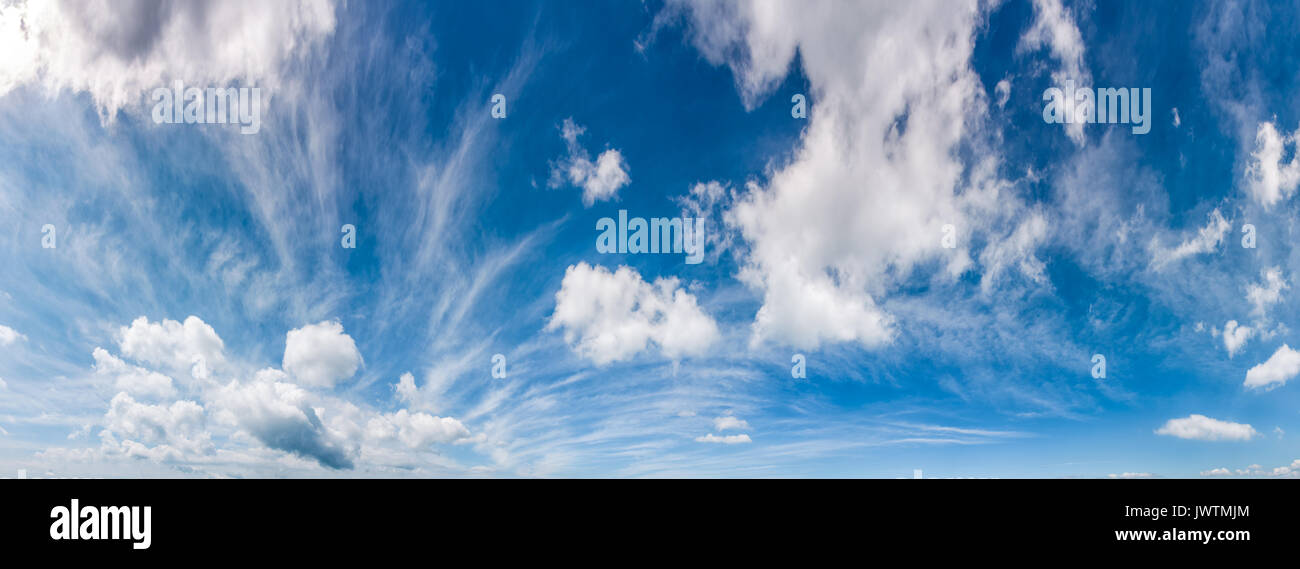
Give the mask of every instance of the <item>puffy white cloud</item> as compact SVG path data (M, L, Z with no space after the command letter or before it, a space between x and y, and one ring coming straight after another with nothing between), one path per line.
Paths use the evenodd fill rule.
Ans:
M112 400L104 419L104 430L100 435L107 447L133 457L146 458L157 461L181 459L185 457L209 452L212 446L206 423L204 408L194 401L176 401L167 405L162 404L154 405L136 402L128 393L119 393Z
M352 377L363 363L361 355L351 337L345 333L342 324L336 321L326 321L289 331L287 335L282 368L301 384L314 387L332 387L338 382Z
M1292 194L1300 182L1300 153L1295 152L1297 139L1300 130L1288 135L1280 134L1272 122L1265 122L1258 126L1254 150L1245 171L1247 193L1258 203L1268 208ZM1293 155L1290 161L1284 165L1281 161L1287 144L1292 146Z
M0 325L0 346L7 346L19 340L27 340L26 336L7 326Z
M123 354L135 360L163 367L174 373L188 373L199 379L205 379L209 370L224 363L224 344L212 327L196 316L188 316L183 323L166 319L158 323L152 323L142 315L128 327L122 327L120 346Z
M405 372L399 378L399 382L394 387L398 399L409 404L415 402L418 394L418 389L414 382L414 376L409 372Z
M1192 414L1187 417L1168 420L1163 426L1156 430L1156 434L1178 437L1184 439L1208 441L1246 441L1258 435L1257 431L1249 424L1236 423L1218 420L1198 414Z
M629 358L646 348L649 342L656 344L665 356L675 359L685 355L701 355L720 337L715 321L700 309L694 296L680 287L677 278L658 279L652 284L645 282L635 270L625 266L612 273L603 267L589 265L584 262L568 267L560 289L556 294L556 308L547 325L546 330L563 329L565 339L576 352L600 365Z
M1173 248L1165 248L1160 246L1158 238L1153 238L1151 244L1152 255L1151 267L1158 270L1173 262L1192 255L1211 252L1217 249L1231 229L1231 225L1217 208L1211 212L1207 225L1198 230L1197 234Z
M286 376L278 370L268 369L258 373L253 380L246 382L233 381L216 394L215 399L225 417L250 433L268 447L318 461L321 465L335 469L350 469L354 467L355 445L324 424L309 392L294 384L285 382Z
M601 153L593 164L588 153L578 142L578 137L585 132L585 128L577 125L570 118L566 118L561 127L561 136L565 139L568 155L552 166L550 186L557 187L566 179L572 186L583 188L583 204L590 207L597 201L605 201L615 198L619 189L631 182L627 165L620 151L616 149L608 149Z
M695 441L707 443L730 444L748 443L753 442L747 434L743 434L720 436L711 433L706 435L695 438Z
M171 378L163 374L128 364L122 360L114 356L102 348L96 347L93 352L94 366L96 373L114 378L116 389L132 395L159 398L165 398L175 395L176 391Z
M288 0L272 2L249 0L55 0L31 2L20 0L0 5L0 81L0 96L23 84L36 83L50 90L88 91L105 121L111 122L119 109L132 108L143 101L145 93L178 78L189 85L224 86L233 81L273 88L280 86L283 69L296 57L331 34L335 25L334 6L330 0Z
M1134 479L1151 478L1154 476L1150 473L1142 472L1126 472L1122 473L1113 473L1108 475L1108 478L1117 479Z
M750 427L747 421L730 415L725 415L714 418L714 430L721 431L729 429L749 429Z
M743 2L674 2L669 9L689 12L689 39L709 62L730 66L745 105L751 108L781 82L798 52L811 88L812 113L791 161L772 172L765 184L750 184L725 213L726 224L740 232L746 244L740 278L764 299L753 326L753 342L774 341L812 350L822 342L857 342L870 348L890 343L896 335L895 320L878 302L919 265L936 262L949 279L971 269L970 243L989 243L987 289L1004 267L1015 266L1031 279L1042 270L1032 253L1048 228L1043 218L1025 214L1023 202L1011 184L997 178L999 160L982 146L972 154L958 151L988 113L985 89L970 66L974 37L981 18L980 2L771 3ZM945 225L956 227L957 247L948 250L941 245Z
M411 413L404 409L394 413L382 415L369 420L366 429L367 438L382 440L395 438L410 448L423 448L435 444L450 443L470 436L470 432L459 420L448 417L440 417L421 412Z
M1288 345L1284 344L1279 348L1266 361L1248 369L1244 383L1245 387L1255 389L1270 389L1283 385L1300 373L1300 352L1291 349Z
M1231 320L1226 323L1222 333L1222 337L1225 348L1228 352L1230 358L1241 349L1252 334L1252 328L1245 326L1239 326L1237 320Z

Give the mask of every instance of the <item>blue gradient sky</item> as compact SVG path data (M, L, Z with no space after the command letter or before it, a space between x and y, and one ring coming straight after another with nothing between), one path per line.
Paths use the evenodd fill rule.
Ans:
M0 103L0 469L74 476L913 476L1079 477L1300 474L1294 352L1296 179L1296 7L1263 2L690 2L192 3L142 1L90 6L0 4ZM178 78L193 86L260 86L265 96L259 133L244 136L228 125L153 124L147 93ZM1044 90L1067 78L1096 86L1152 89L1151 132L1133 135L1127 125L1086 125L1078 134L1042 120ZM709 236L704 263L686 264L682 255L598 254L596 221L624 210L639 217L705 216ZM573 166L609 167L627 176L589 204ZM341 225L356 225L357 248L340 247ZM808 118L791 117L792 95L808 97ZM807 378L791 378L792 355L806 355ZM506 118L490 116L494 93L507 96ZM42 248L42 225L57 227L57 248ZM957 248L941 247L942 225L956 226ZM1274 380L1260 388L1245 384L1255 366ZM1092 377L1092 354L1106 357L1106 378ZM1256 227L1257 247L1241 247L1243 225ZM495 353L507 357L506 378L491 375ZM565 120L585 130L566 141Z

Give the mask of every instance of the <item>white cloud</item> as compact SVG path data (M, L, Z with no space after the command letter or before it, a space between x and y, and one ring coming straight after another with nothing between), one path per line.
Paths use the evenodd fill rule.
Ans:
M459 421L453 418L433 416L423 412L411 413L404 409L374 418L367 423L366 433L371 439L380 440L396 438L411 449L428 447L433 444L450 443L470 436L469 430Z
M189 85L222 86L235 80L273 89L280 86L282 70L296 57L331 34L335 25L334 7L330 0L238 1L75 0L19 1L0 5L0 81L0 96L23 84L36 83L51 91L89 92L105 122L111 122L119 109L130 109L142 102L146 93L177 78Z
M1258 203L1268 208L1292 194L1300 182L1300 152L1294 152L1299 130L1295 133L1284 135L1279 133L1273 123L1266 122L1259 125L1256 136L1255 149L1245 170L1246 186L1249 195ZM1285 164L1280 163L1287 145L1291 145L1294 151L1291 161Z
M1231 229L1231 225L1216 208L1211 213L1209 222L1192 237L1183 241L1180 245L1171 249L1164 248L1159 245L1159 239L1154 236L1151 242L1152 258L1151 264L1152 268L1159 270L1171 263L1192 255L1215 251L1224 240L1227 234Z
M1257 389L1261 388L1267 390L1283 385L1300 373L1300 352L1292 349L1284 343L1268 360L1249 369L1246 375L1244 386L1248 388Z
M409 372L405 372L399 378L399 382L394 387L398 399L409 404L414 403L418 394L418 389L415 385L414 380L414 376Z
M609 149L602 152L594 163L590 160L588 152L578 143L578 137L585 132L585 128L577 125L570 119L565 119L561 128L561 135L565 139L568 155L552 166L550 186L557 187L566 179L572 186L583 188L583 204L589 207L597 201L605 201L615 198L619 189L631 182L627 165L620 151L616 149Z
M1253 305L1252 314L1258 318L1266 318L1268 307L1279 302L1281 298L1281 291L1290 287L1289 286L1279 267L1271 267L1260 272L1263 280L1260 284L1248 284L1246 299Z
M0 325L0 346L8 346L19 340L25 340L27 339L25 335L19 333L13 329L4 325Z
M1004 108L1010 97L1011 83L1009 79L1004 78L995 85L995 93L997 96L997 104L1000 108Z
M352 338L344 332L343 326L338 321L326 321L289 331L287 335L282 368L301 384L313 387L332 387L340 381L352 377L364 362Z
M1297 459L1288 465L1281 466L1270 469L1266 469L1260 465L1253 464L1244 469L1231 470L1222 467L1200 472L1201 476L1236 476L1259 477L1282 477L1291 478L1300 477L1300 459Z
M1126 472L1117 474L1113 473L1108 475L1108 478L1117 479L1136 479L1151 478L1154 476L1150 473L1144 472Z
M213 328L194 315L187 317L183 324L177 321L165 319L158 323L150 323L146 317L140 316L128 327L122 327L120 347L123 354L135 360L163 367L174 373L188 373L200 379L204 378L208 370L221 365L224 361L224 344Z
M970 243L989 243L990 281L1006 266L1017 266L1032 280L1039 269L1031 254L1048 227L1028 214L1013 186L997 177L999 158L981 150L965 155L958 149L988 113L985 89L970 65L975 31L981 20L979 3L852 2L845 4L741 2L675 2L669 8L689 12L689 40L710 63L729 65L746 108L752 108L782 81L798 52L816 104L790 162L770 173L765 183L751 182L725 213L727 226L740 232L745 242L740 278L763 296L750 339L755 344L772 341L810 350L825 342L856 342L870 348L889 344L896 336L895 318L881 308L882 300L919 265L934 266L949 280L972 268ZM957 228L957 248L945 249L940 242L945 224ZM987 239L970 239L987 232Z
M1239 326L1236 320L1230 320L1225 325L1222 335L1223 342L1230 358L1241 349L1252 334L1252 328L1245 326Z
M114 356L102 348L96 347L93 352L93 357L95 361L94 367L97 374L113 377L115 381L114 386L120 391L138 396L161 398L174 396L176 392L171 378L163 374L128 364L122 360Z
M215 394L215 399L227 421L242 427L268 447L317 461L324 466L336 469L353 469L356 449L342 434L330 428L322 421L318 408L312 405L314 398L310 393L296 385L285 382L286 375L278 370L270 369L259 372L253 380L246 382L233 381Z
M1218 420L1198 414L1193 414L1183 418L1171 419L1154 432L1157 434L1192 440L1213 441L1245 441L1259 435L1251 425Z
M749 424L745 420L729 415L721 416L714 419L714 429L717 431L722 431L730 429L746 430L750 428Z
M711 433L694 439L698 442L726 444L751 443L752 441L747 434L743 434L718 436Z
M138 402L126 393L119 393L112 400L105 416L104 431L100 435L106 447L133 457L147 458L156 461L177 460L190 455L208 453L212 447L210 435L207 431L205 409L194 401L176 401L170 404L152 405Z
M1172 118L1171 120L1174 127L1179 127L1181 124L1181 120L1178 109L1176 107L1171 110Z
M603 267L583 263L568 267L560 289L556 294L556 307L547 325L546 330L564 329L564 338L576 352L600 365L629 358L646 348L650 342L656 344L665 356L675 359L685 355L701 355L720 337L715 321L701 310L694 296L681 288L676 278L658 279L652 284L645 282L635 270L625 266L612 273Z
M1052 73L1053 82L1058 86L1064 85L1066 81L1073 81L1077 87L1086 87L1091 85L1091 77L1084 63L1085 48L1081 34L1072 17L1060 0L1034 0L1036 18L1033 25L1020 40L1017 51L1021 52L1039 49L1045 46L1049 47L1052 55L1059 63L1060 68ZM1082 146L1085 141L1082 122L1075 122L1067 125L1067 133L1076 144Z

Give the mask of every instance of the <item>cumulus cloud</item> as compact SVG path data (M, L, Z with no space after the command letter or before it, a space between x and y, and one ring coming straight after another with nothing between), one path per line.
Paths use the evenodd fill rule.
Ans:
M734 429L745 430L750 428L749 424L745 420L729 415L724 415L714 419L714 429L717 431L723 431L729 429Z
M1122 473L1116 473L1108 474L1108 478L1115 479L1138 479L1151 478L1154 476L1150 473L1144 472L1126 472Z
M300 384L312 387L332 387L338 382L352 377L364 362L352 338L344 332L343 326L338 321L325 321L290 331L287 335L282 368Z
M1260 123L1257 131L1254 150L1245 170L1247 194L1258 203L1268 208L1293 194L1300 181L1300 152L1296 152L1296 143L1300 130L1290 134L1280 134L1272 122ZM1289 162L1281 163L1287 145L1292 147L1292 156Z
M1251 425L1218 420L1198 414L1193 414L1183 418L1170 419L1161 427L1154 432L1157 434L1192 440L1211 441L1247 441L1259 434Z
M176 401L169 404L148 404L138 402L127 393L119 393L112 399L104 421L104 429L100 435L106 447L132 457L149 459L157 461L178 460L191 455L208 453L212 446L206 427L205 408L193 401Z
M1269 390L1282 385L1300 373L1300 353L1284 344L1277 350L1264 362L1250 368L1247 372L1244 386L1248 388Z
M578 139L587 129L575 124L571 118L566 118L561 127L561 135L566 142L567 156L552 165L550 187L557 187L566 181L570 184L583 189L583 204L589 207L597 201L605 201L615 198L619 189L631 182L627 165L620 151L616 149L608 149L602 152L593 163L585 149L579 144Z
M13 329L4 325L0 325L0 346L8 346L19 340L25 340L27 339L25 335L19 333Z
M242 372L214 372L209 381L177 385L169 376L146 367L130 363L102 348L93 349L95 375L110 378L117 391L99 425L102 445L97 449L49 449L47 456L90 458L123 456L179 465L210 464L219 460L256 461L264 459L246 450L247 445L286 453L331 469L352 469L364 457L376 464L410 464L400 449L422 449L437 444L458 442L469 438L470 429L457 419L404 410L386 414L366 410L346 400L299 385L326 386L352 375L361 363L360 354L339 323L328 321L291 331L287 337L285 369L265 368L248 377ZM217 355L223 342L200 318L192 317L183 324L168 319L154 325L141 318L123 332L122 348L155 365L176 366L193 359L196 354ZM415 389L413 375L404 373L397 387L398 395ZM251 368L246 362L237 361L225 367L238 370ZM92 425L87 425L74 436L88 435ZM175 400L179 391L188 399Z
M311 405L313 398L310 393L298 386L287 382L284 373L270 369L258 373L253 380L246 382L234 381L222 388L216 396L217 404L239 425L268 447L318 461L321 465L335 469L353 469L356 448L339 433L328 428L322 421L316 408Z
M711 433L695 438L695 441L706 443L731 444L748 443L753 442L747 434L742 434L719 436Z
M415 402L418 393L418 389L415 384L413 374L406 372L399 377L399 382L393 386L398 398L398 399L409 404Z
M205 379L207 371L224 363L224 344L212 327L195 316L188 316L183 323L167 319L152 324L146 317L140 316L128 327L122 327L120 346L123 354L137 361L163 367L175 373L187 372L197 378Z
M115 388L123 392L145 397L164 398L174 396L176 392L171 377L140 367L131 365L114 356L102 348L96 347L92 354L95 361L94 367L97 374L113 378Z
M895 318L881 308L881 301L920 264L938 265L945 278L953 278L972 268L970 237L985 234L988 289L1005 267L1016 267L1032 280L1042 269L1032 254L1047 230L1044 220L1028 214L1011 185L997 177L999 158L982 152L963 155L957 148L972 137L989 104L983 86L969 64L981 9L978 2L821 4L734 2L673 2L669 8L688 14L689 40L709 62L730 67L745 106L751 109L780 83L799 54L817 105L789 162L772 172L765 183L750 183L725 213L726 224L744 237L742 281L763 297L751 332L754 345L768 340L810 350L825 342L856 342L871 348L891 343L896 336ZM957 229L957 246L948 250L941 245L942 229L949 224Z
M428 447L434 444L451 443L470 435L469 429L456 419L448 417L440 417L421 412L411 413L404 409L391 414L387 414L371 419L366 426L366 436L376 440L395 439L412 449Z
M1252 328L1245 326L1240 326L1236 320L1231 320L1226 323L1222 333L1222 338L1225 348L1228 352L1230 358L1241 349L1252 334Z
M275 2L210 0L63 0L33 1L20 0L0 5L0 81L0 96L24 84L37 84L49 91L88 92L105 122L112 122L118 110L134 108L148 91L179 79L191 85L216 86L235 81L274 89L280 85L284 69L296 57L331 34L335 25L334 6L330 0L288 0Z
M568 267L560 289L556 294L556 307L547 325L546 330L563 329L565 339L576 352L599 365L630 358L653 343L669 358L703 354L719 337L716 322L699 307L694 296L682 289L676 278L658 279L652 284L645 282L637 271L625 266L612 273L604 267L584 263Z

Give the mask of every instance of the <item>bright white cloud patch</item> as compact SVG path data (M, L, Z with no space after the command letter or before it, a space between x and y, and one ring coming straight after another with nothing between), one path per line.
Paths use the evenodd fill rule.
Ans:
M140 316L130 326L121 328L121 349L123 354L137 361L163 367L175 373L187 372L200 379L207 375L207 371L222 364L224 360L224 344L211 326L194 316L187 317L183 323L165 319L158 323L151 323L146 317Z
M263 370L253 380L245 382L235 381L224 387L216 394L215 399L226 417L250 433L268 447L318 461L324 466L336 469L349 469L353 467L356 453L356 445L339 432L328 427L321 419L317 408L313 406L314 396L299 386L286 382L284 374L276 370Z
M88 91L105 121L110 123L118 110L142 103L145 94L176 79L204 86L220 86L236 80L274 89L280 85L283 68L307 48L332 34L335 24L334 5L328 0L239 1L65 0L33 1L20 0L0 6L0 96L23 84L36 83L50 90Z
M433 416L422 412L411 413L404 409L396 412L371 419L367 425L366 432L368 437L379 440L395 438L411 449L428 447L433 444L450 443L469 436L470 432L461 422L453 418Z
M290 331L287 335L282 368L302 385L328 388L343 380L352 377L364 362L352 338L344 332L343 326L338 321L326 321Z
M1245 326L1240 326L1236 320L1230 320L1225 324L1222 336L1225 348L1230 358L1241 349L1252 334L1252 328Z
M1282 385L1300 373L1300 352L1292 349L1284 343L1277 351L1264 362L1255 366L1248 370L1244 384L1247 388L1268 390Z
M206 417L202 406L192 401L176 401L169 404L148 404L138 402L127 393L119 393L112 400L104 421L104 432L100 434L106 448L135 458L146 458L156 461L176 461L195 454L206 454L211 448L210 434L206 431Z
M681 288L676 278L658 279L652 284L645 282L636 270L622 266L612 273L603 267L580 263L568 268L556 298L556 308L547 325L547 330L563 329L565 339L576 352L599 365L630 358L653 343L669 358L703 354L720 336L715 321L701 310L694 296Z
M947 279L971 269L971 237L985 233L990 288L1004 267L1017 267L1032 280L1042 269L1033 252L1047 232L1043 218L1026 214L1021 200L997 174L998 157L978 152L963 161L957 147L972 135L973 117L988 115L985 89L970 65L975 30L980 20L978 3L852 2L846 4L726 2L674 3L689 14L690 40L709 62L730 66L745 105L751 108L781 82L798 53L813 92L813 109L791 162L771 174L766 183L753 183L725 213L727 225L740 231L747 245L740 278L763 297L753 327L753 343L771 341L811 350L824 342L855 342L870 348L889 344L896 335L895 319L881 308L879 301L920 264L935 261ZM942 247L943 227L956 227L954 248Z
M1245 441L1259 435L1251 425L1218 420L1198 414L1193 414L1183 418L1171 419L1154 432L1157 434L1192 440L1213 441Z
M8 346L19 340L26 340L26 336L19 333L13 329L4 325L0 325L0 346Z
M729 415L721 416L714 419L714 429L718 431L723 431L729 429L734 429L745 430L750 428L749 424L745 420Z
M584 133L586 129L577 125L570 119L565 119L561 127L561 136L565 139L568 155L552 167L550 186L557 187L565 181L572 185L583 189L583 204L589 207L598 201L605 201L615 198L619 189L631 182L627 165L620 151L616 149L608 149L601 153L594 163L590 160L589 155L578 141L578 137Z
M748 443L753 442L747 434L742 434L719 436L711 433L697 438L694 441L706 443L731 444Z
M161 398L172 396L176 393L171 377L136 366L130 365L101 348L97 347L93 352L93 357L95 361L94 367L97 374L114 378L114 387L120 391L138 396Z
M1272 122L1260 123L1256 136L1255 147L1245 171L1247 193L1257 202L1267 208L1292 195L1300 181L1300 153L1295 152L1298 132L1290 134L1280 134ZM1282 162L1286 146L1291 146L1291 161L1284 163Z

